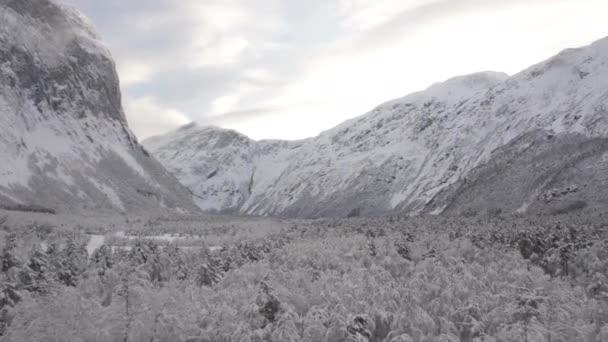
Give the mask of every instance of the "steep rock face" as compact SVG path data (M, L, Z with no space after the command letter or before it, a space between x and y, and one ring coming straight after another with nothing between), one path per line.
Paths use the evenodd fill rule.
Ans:
M432 211L435 203L447 204L443 213L451 215L475 216L480 215L499 215L505 213L562 214L584 211L603 212L608 206L608 138L593 138L577 133L566 133L556 134L552 131L536 130L521 136L494 151L489 161L475 168L462 179L442 191L427 208Z
M168 135L149 138L145 142L146 147L155 152L155 156L165 164L169 171L193 192L196 203L205 211L225 213L239 213L249 200L256 189L262 191L271 185L277 176L276 172L282 170L291 148L297 149L298 142L268 141L257 142L235 131L212 127L200 127L195 124L189 124Z
M477 123L487 129L483 139L479 139L475 150L483 152L483 158L471 171L461 175L456 183L449 187L443 188L432 203L425 208L425 212L442 212L452 214L499 213L565 213L577 210L604 208L608 197L605 187L605 139L608 135L608 39L603 39L585 48L570 49L511 78L504 83L490 90L483 97L466 102L461 110L469 116L468 121Z
M172 136L167 139L153 138L147 141L148 148L156 149L161 146L156 157L162 160L168 160L172 161L166 164L169 170L182 181L184 185L191 189L195 197L195 202L204 210L223 212L230 212L231 208L240 207L249 195L249 187L250 179L254 171L253 158L257 143L242 135L233 131L209 128L200 129L194 125L189 125L181 128ZM205 150L204 154L198 153ZM183 145L186 141L188 145Z
M577 141L589 140L592 145L607 134L608 122L608 40L604 39L584 48L567 50L552 58L511 77L502 74L486 72L452 79L428 89L382 105L365 115L348 121L311 139L295 142L255 142L247 139L247 149L238 149L246 158L240 159L239 168L227 167L217 156L234 151L212 149L208 144L195 144L216 129L189 127L196 132L186 136L178 131L155 139L156 143L148 145L161 162L169 167L188 171L200 165L219 170L216 176L226 172L226 181L249 185L248 196L219 209L249 214L295 216L299 217L380 214L389 212L426 213L439 214L448 208L459 208L458 201L470 201L471 197L455 196L466 179L484 165L493 165L494 151L535 131L550 130L559 142L575 141L572 153L576 153ZM166 158L175 150L162 141L181 141L175 145L186 149L195 146L196 162ZM525 191L513 196L505 211L541 210L535 206L527 206L531 195ZM225 203L221 191L206 197L208 201ZM199 178L198 189L206 189L206 181ZM483 187L478 190L491 193L495 188ZM534 172L521 177L537 177ZM549 179L537 183L551 184Z
M429 142L417 135L422 133L431 136L432 132L423 133L434 122L432 116L468 97L502 81L507 75L495 73L482 73L453 79L402 99L382 105L369 114L349 121L314 138L298 141L254 141L234 132L216 128L188 125L170 134L145 140L144 144L160 161L200 198L199 203L204 210L260 215L277 215L307 217L318 216L344 216L359 209L366 213L379 213L393 208L400 199L394 198L397 189L406 187L417 175L417 171L425 162L425 156L429 154ZM229 136L221 146L215 143L216 136Z
M122 108L119 84L113 60L86 19L76 11L49 0L0 0L0 160L0 208L46 208L61 211L79 212L88 210L127 211L144 211L162 209L184 211L197 211L187 190L139 145L135 137L128 128Z

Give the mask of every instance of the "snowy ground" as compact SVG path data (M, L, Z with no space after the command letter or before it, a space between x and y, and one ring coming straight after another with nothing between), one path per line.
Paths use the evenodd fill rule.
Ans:
M217 251L221 249L221 246L206 246L204 243L204 239L202 236L182 235L168 233L159 235L127 235L122 231L114 233L108 235L88 234L89 238L86 248L88 255L92 256L98 249L104 245L108 245L114 247L124 248L129 250L132 244L139 240L149 240L161 242L166 242L171 244L175 244L181 248L197 249L204 248L208 248L212 251Z

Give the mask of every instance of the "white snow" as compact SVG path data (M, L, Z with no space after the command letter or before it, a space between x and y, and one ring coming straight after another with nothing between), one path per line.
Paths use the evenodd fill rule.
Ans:
M170 234L143 236L133 236L127 235L122 231L107 235L89 234L90 238L86 248L88 255L90 256L98 249L105 244L107 236L127 239L128 240L137 240L141 239L148 240L154 240L172 243L176 243L180 249L199 249L204 247L202 246L180 246L180 242L184 242L194 238L199 238L199 237ZM208 250L217 251L221 249L221 246L210 246ZM110 246L113 248L117 248L130 249L130 246Z
M391 208L392 209L396 208L396 207L406 199L408 195L407 194L402 192L398 192L393 194L390 202Z
M139 162L144 156L134 142L134 138L128 128L118 97L105 92L103 86L87 89L87 82L82 81L83 77L106 82L108 87L118 87L118 80L109 53L87 19L71 8L66 8L52 1L47 6L60 6L47 13L56 17L46 18L44 13L37 13L15 7L19 14L9 6L0 7L0 36L5 54L15 49L31 56L32 60L4 60L0 63L0 186L7 198L22 197L22 193L39 194L40 204L60 210L91 208L98 204L78 186L83 178L92 180L116 208L124 209L126 203L134 203L141 199L133 187L118 186L131 181L140 182L139 176L167 201L152 206L156 210L170 203L179 204L181 208L192 208L187 192L175 187L173 179L162 176L162 169L152 161ZM19 78L31 77L30 72L43 73L37 78L47 80L43 99L35 91L40 85ZM77 73L69 73L65 77L54 77L53 71L58 67L65 68L69 62L69 68L80 68ZM71 48L75 44L93 56L81 60L80 50ZM56 190L66 195L56 199L49 190ZM110 63L88 64L105 58ZM123 160L125 165L116 165L114 157ZM24 62L35 64L32 71ZM32 2L24 6L37 6Z
M528 201L529 202L525 202L515 211L519 214L523 214L526 213L531 203Z
M441 206L430 212L430 214L436 216L442 214L443 212L446 208L446 206Z
M86 247L87 252L89 256L90 256L105 243L105 236L103 235L90 235L90 239Z
M124 204L115 190L111 187L105 184L103 184L99 182L92 178L88 180L93 183L100 191L106 195L106 196L115 207L121 209L123 212L125 209Z
M228 209L250 214L280 213L294 205L311 205L315 202L331 204L348 193L365 192L369 202L378 203L387 210L413 203L420 209L444 188L454 183L472 169L489 159L492 151L524 133L536 129L583 133L592 136L605 136L608 131L608 122L604 117L608 107L608 38L584 48L572 49L510 77L500 73L486 72L454 78L419 92L385 103L367 114L350 120L315 137L296 142L258 142L235 135L230 145L215 146L212 139L223 131L213 128L188 127L144 142L150 151L202 200L197 201L203 209ZM201 167L206 170L218 170L217 175L208 179L207 174L192 172ZM250 184L254 174L250 194L243 191L243 187Z
M9 156L2 157L3 161L0 165L0 186L10 187L14 185L21 185L27 187L28 182L32 174L29 168L28 164L26 160L21 158L16 158Z
M21 203L21 200L20 200L12 195L1 190L0 188L0 195L1 195L8 198L10 200L16 203Z
M135 172L145 179L149 181L151 178L141 165L137 161L133 155L122 146L117 144L113 144L108 146L109 150L110 150L120 156L121 159Z

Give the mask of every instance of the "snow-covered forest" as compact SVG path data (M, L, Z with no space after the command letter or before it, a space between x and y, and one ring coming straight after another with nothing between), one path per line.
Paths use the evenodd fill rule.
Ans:
M543 56L530 53L521 63L538 63L515 74L484 72L455 77L383 104L360 116L368 105L348 113L329 106L332 116L316 109L333 98L355 103L358 88L387 97L443 79L443 75L494 65L475 62L456 53L467 50L460 40L471 38L446 24L438 41L419 35L419 28L441 22L431 10L443 8L446 15L492 7L492 1L380 1L184 1L0 0L0 342L175 342L608 342L608 37L580 48L551 52L545 48L581 46L584 40L555 34L554 44L541 38L494 56L508 60L542 46ZM318 15L342 4L399 4L395 11L420 43L407 49L402 41L381 42L389 36L401 37L405 31L348 30L342 9L322 20ZM220 120L260 119L253 126L259 135L286 122L293 134L314 122L320 134L302 140L294 134L287 140L256 140L231 129L206 126ZM519 39L486 30L492 21L484 9L481 30L466 15L461 21L483 33L470 56L484 56L494 40L502 45ZM236 61L231 40L203 25L217 20L218 30L233 20L244 33L272 32L272 39L246 39L249 34L237 34L236 46L249 61ZM219 5L239 3L255 6L251 22ZM391 45L402 47L406 57L390 56L394 66L373 57ZM279 4L295 16L267 26L268 14ZM523 32L557 30L575 22L543 26L530 11L534 29L517 28ZM304 50L294 49L298 23L314 35L302 40ZM561 9L583 26L590 17ZM144 140L141 129L169 133ZM169 28L171 23L194 30L192 36ZM79 11L81 7L92 14L102 33ZM309 82L309 76L334 76L318 84ZM326 29L340 27L332 45ZM423 48L428 43L443 47L433 54ZM348 61L370 61L367 71ZM467 61L466 68L449 68L450 62ZM512 24L513 18L499 28L511 35ZM383 70L391 73L384 82L374 76ZM186 16L190 11L207 15L195 20ZM400 3L421 3L403 12ZM297 108L294 122L283 114ZM321 127L321 116L335 127ZM194 50L178 48L180 44L193 44ZM603 13L599 2L590 12ZM223 77L235 84L222 88ZM119 48L116 61L109 51ZM400 67L415 66L415 74ZM198 5L213 4L208 11Z
M2 216L1 279L2 341L65 341L68 335L70 341L346 341L399 342L410 341L608 341L608 241L604 226L586 217L505 218L360 218L344 220L192 219L119 220L111 226L56 225L43 219L22 220L22 216ZM92 233L107 234L106 243L88 255L87 249ZM170 241L146 238L152 234L183 236ZM122 237L111 234L124 227Z

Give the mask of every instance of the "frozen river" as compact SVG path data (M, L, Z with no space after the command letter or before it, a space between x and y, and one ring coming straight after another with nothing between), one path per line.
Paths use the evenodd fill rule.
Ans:
M126 235L123 231L115 233L109 235L105 235L89 234L90 239L86 247L87 252L89 256L93 254L93 252L102 246L105 242L107 237L113 237L122 238L130 240L134 240L138 239L149 240L164 241L172 243L173 242L178 242L182 240L186 240L195 238L198 239L201 237L186 236L182 236L169 234L158 235L142 236L138 236ZM178 246L183 249L198 249L203 247L201 246L179 246L179 242L178 244ZM212 246L207 248L213 251L216 251L222 248L221 246ZM123 248L129 248L127 245Z

